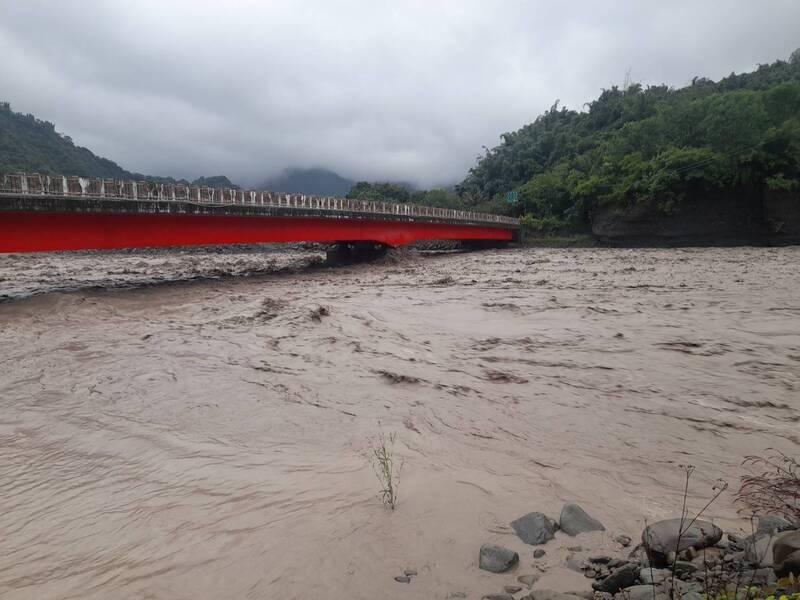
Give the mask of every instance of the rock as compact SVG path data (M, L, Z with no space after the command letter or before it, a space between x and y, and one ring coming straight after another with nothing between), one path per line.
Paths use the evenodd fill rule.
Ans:
M614 596L611 594L606 592L602 592L596 591L592 596L598 600L613 600Z
M540 576L532 574L527 574L525 575L521 575L517 577L517 581L530 589Z
M577 504L566 504L562 509L559 521L560 528L568 534L574 536L584 532L593 531L604 531L605 527L598 521L590 516Z
M592 586L596 591L607 592L614 594L625 588L634 585L637 579L639 570L637 565L629 563L614 571L607 577L601 581L595 582Z
M777 578L773 569L768 567L751 570L742 571L738 581L746 582L749 586L751 582L755 585L768 586L774 586L777 582Z
M678 596L686 598L688 594L700 594L703 590L702 585L697 582L687 582L676 579L674 581L674 596ZM672 579L666 581L661 585L664 589L665 593L669 594L672 587Z
M407 576L412 577L417 575L417 571L415 570L408 569L404 570L404 575Z
M789 531L780 534L774 539L773 546L773 561L776 571L783 576L788 576L789 572L796 576L800 575L800 531Z
M775 533L797 529L794 525L788 521L780 517L774 516L758 516L757 521L757 534L766 534Z
M482 596L482 600L514 600L514 598L511 594L505 593L497 593L493 594L489 594Z
M607 563L609 568L617 568L629 562L619 558L613 558Z
M744 545L744 560L749 564L762 567L773 566L773 544L775 540L774 536L770 534L757 534L755 540L751 538L747 538Z
M595 577L599 579L607 577L611 572L611 571L607 566L603 565L598 565L595 569L596 575Z
M511 523L511 526L523 542L532 545L537 545L545 543L553 538L557 527L556 523L541 512L532 512L517 519Z
M543 549L538 549L534 551L533 555L535 559L541 558L545 556L546 554L545 550Z
M619 535L615 537L615 541L624 547L629 547L632 542L632 538L629 536L622 534L624 535Z
M679 560L675 562L673 567L677 576L681 578L685 577L692 574L698 569L697 565L690 562Z
M567 548L568 551L573 552L582 552L583 550L584 549L580 546L571 546Z
M411 579L409 576L398 576L394 577L394 581L401 583L410 583Z
M653 585L635 585L624 589L615 596L621 600L652 600L659 597L663 598L663 594L657 594Z
M509 594L515 594L521 591L523 587L511 585L507 585L505 586L504 587L504 591Z
M481 569L496 573L502 573L514 567L519 561L519 556L517 552L508 549L494 544L485 544L481 546L479 557L479 566Z
M529 595L535 600L584 600L581 596L576 594L556 592L551 590L535 590Z
M612 559L610 556L601 555L599 556L590 556L589 561L593 563L604 564L609 564Z
M681 532L682 519L669 519L649 525L642 533L642 540L655 562L666 565L670 553L674 553L677 547L678 553L690 547L697 549L714 545L721 539L723 531L718 527L708 521L696 520L689 526L685 519L682 524L685 531ZM680 545L677 544L680 533Z
M669 569L641 568L639 572L639 579L646 584L656 584L671 578L671 572Z

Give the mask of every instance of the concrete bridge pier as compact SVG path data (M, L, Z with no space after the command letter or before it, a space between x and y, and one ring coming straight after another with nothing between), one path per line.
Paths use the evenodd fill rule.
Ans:
M326 253L326 263L331 266L338 265L352 264L362 262L368 262L383 257L389 249L389 246L376 242L351 241L335 243Z
M465 240L461 242L461 247L465 250L477 250L497 248L503 248L508 246L509 242L500 240Z

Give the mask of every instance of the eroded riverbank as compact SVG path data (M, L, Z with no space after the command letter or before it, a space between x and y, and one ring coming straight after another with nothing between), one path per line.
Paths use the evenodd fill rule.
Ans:
M480 544L492 541L519 551L522 568L530 570L533 549L519 542L508 523L529 511L557 514L563 502L578 502L603 521L609 531L582 535L582 546L602 549L621 533L636 537L644 522L676 515L680 504L681 463L697 466L692 502L699 505L718 476L735 483L743 456L771 446L796 454L800 443L800 270L799 248L620 250L590 249L486 251L357 266L125 290L52 293L0 304L0 489L0 593L12 598L368 598L372 597L445 598L456 592L475 598L515 579L477 569ZM398 432L398 452L405 462L397 512L383 509L365 454L378 429ZM547 572L537 585L572 589L589 581L563 567L563 555L576 540L559 535L547 545ZM744 526L726 494L708 515L728 529ZM0 290L18 284L17 262L0 260ZM40 257L49 277L58 277L70 256ZM418 571L410 585L392 580L406 568ZM314 320L310 314L322 305L330 314Z

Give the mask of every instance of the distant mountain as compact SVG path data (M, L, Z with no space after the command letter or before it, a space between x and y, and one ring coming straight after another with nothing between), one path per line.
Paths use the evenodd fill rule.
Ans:
M354 181L342 177L336 173L322 168L301 169L297 168L289 168L278 175L268 179L258 186L259 189L281 192L326 196L345 196L355 184Z
M30 173L72 175L121 179L147 179L164 182L189 182L168 177L150 176L128 171L113 161L96 155L87 148L76 146L70 137L57 132L53 123L40 120L33 115L14 112L9 103L0 101L0 173L26 172ZM215 187L239 188L225 176L218 175L209 177L199 177L191 185Z
M239 189L239 186L233 183L225 175L215 175L217 176L204 177L200 177L191 182L191 185L203 187L201 186L216 188L228 188Z

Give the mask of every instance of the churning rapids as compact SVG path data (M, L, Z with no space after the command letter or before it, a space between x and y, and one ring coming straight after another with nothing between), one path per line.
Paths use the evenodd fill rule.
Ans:
M579 537L581 545L601 548L621 532L637 538L644 522L679 515L683 474L678 464L696 465L690 500L693 509L702 506L716 477L736 485L743 456L772 447L797 455L800 433L800 247L660 250L526 249L405 258L332 269L301 269L310 256L295 253L159 253L0 256L0 402L0 597L16 599L411 598L477 597L515 582L514 574L497 575L478 570L478 548L488 541L520 551L522 568L530 570L532 547L521 544L507 524L524 513L539 510L556 517L563 502L579 502L609 529ZM366 453L379 430L398 433L396 452L404 462L397 511L384 509ZM560 536L546 546L551 568L536 587L566 580L561 551L576 541ZM727 527L746 527L727 491L708 515ZM410 585L393 581L405 568L418 571ZM571 571L571 590L590 581ZM135 287L159 280L198 280Z

